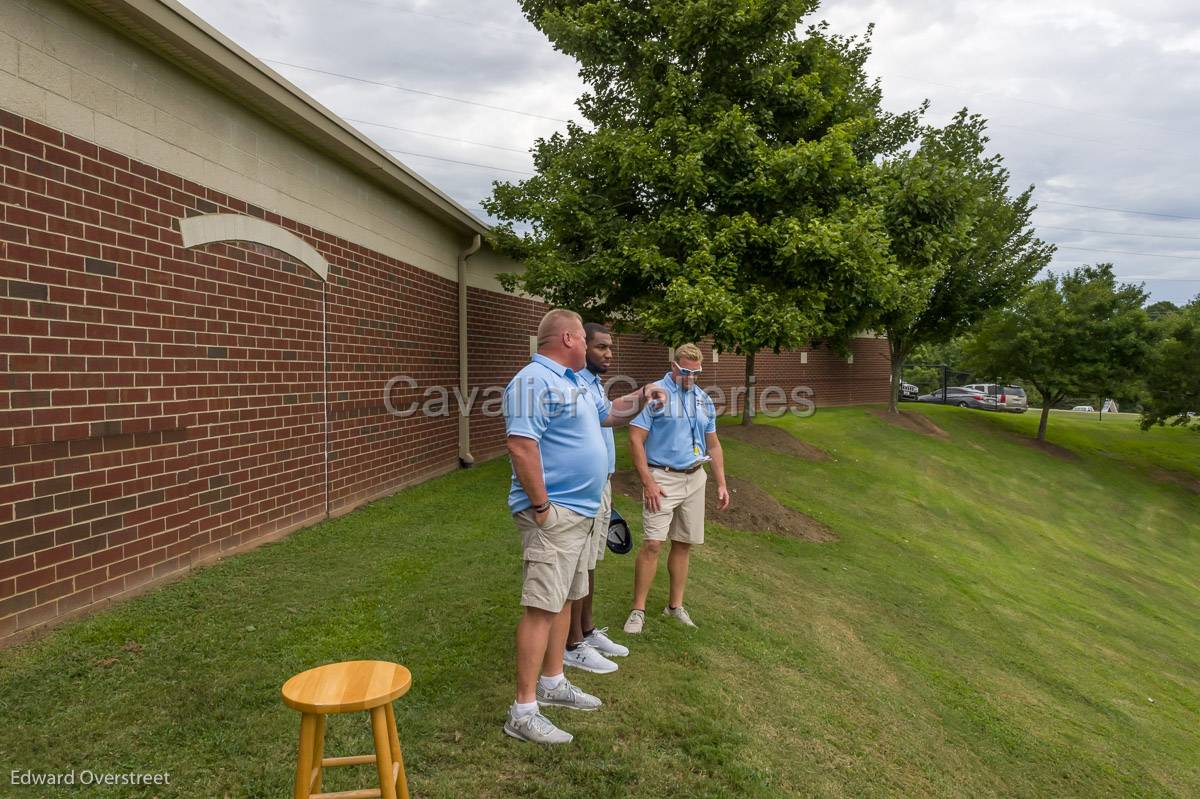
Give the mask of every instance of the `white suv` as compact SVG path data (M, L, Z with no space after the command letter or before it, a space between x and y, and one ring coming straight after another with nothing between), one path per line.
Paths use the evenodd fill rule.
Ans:
M1028 405L1027 397L1024 389L1018 386L993 384L971 384L965 388L982 393L996 398L998 410L1017 413L1023 413L1027 411Z

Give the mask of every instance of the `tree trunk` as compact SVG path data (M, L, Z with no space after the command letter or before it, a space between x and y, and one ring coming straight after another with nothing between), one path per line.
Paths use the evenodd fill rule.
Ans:
M745 377L746 395L744 401L741 425L751 425L753 421L754 411L754 401L753 397L755 378L755 353L746 354L745 363Z
M1037 435L1037 440L1044 442L1045 440L1050 410L1052 404L1051 397L1044 393L1042 395L1042 408Z
M900 392L900 375L904 370L904 362L892 355L892 394L888 394L888 414L896 414L900 413L900 408L896 406L896 402L899 402Z
M901 376L905 359L900 351L899 345L889 337L891 375L890 380L890 392L888 404L888 413L898 414L898 398L902 380Z

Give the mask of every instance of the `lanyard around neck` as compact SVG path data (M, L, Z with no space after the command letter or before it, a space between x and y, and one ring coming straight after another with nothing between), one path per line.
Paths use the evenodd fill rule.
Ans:
M699 442L696 427L699 415L698 404L698 395L693 387L691 390L695 414L689 414L686 405L686 392L680 391L681 408L688 421L693 453L699 454Z

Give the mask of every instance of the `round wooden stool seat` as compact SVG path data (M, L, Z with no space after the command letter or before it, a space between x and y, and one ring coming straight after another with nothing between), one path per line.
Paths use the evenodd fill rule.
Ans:
M293 676L283 685L281 693L285 704L301 713L300 738L293 799L410 799L392 702L408 692L412 678L408 669L398 664L380 661L348 661L320 666ZM365 711L369 713L375 749L375 754L326 757L324 751L325 715ZM324 768L375 764L379 783L378 788L328 793L320 793Z
M405 666L383 661L347 661L320 666L293 676L282 687L283 701L290 707L301 712L325 714L351 712L371 709L392 701L407 693L411 685L411 674Z

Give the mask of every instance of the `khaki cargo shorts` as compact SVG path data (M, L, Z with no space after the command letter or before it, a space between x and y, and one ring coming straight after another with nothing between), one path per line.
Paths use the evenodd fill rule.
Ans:
M588 576L587 572L595 526L595 520L562 506L552 503L543 527L536 525L534 510L530 508L514 513L513 518L522 536L523 558L523 583L521 601L522 606L539 608L555 613L561 611L566 601L582 598L588 594Z
M687 474L650 467L651 475L663 492L659 511L650 511L643 502L643 516L644 538L648 540L663 541L668 539L688 544L702 544L704 540L705 488L707 480L706 470L702 467L691 474Z
M607 543L608 530L611 518L612 500L611 482L606 482L601 498L599 510L595 519L594 545L591 549L588 566L588 570L594 570L598 562L604 559Z

